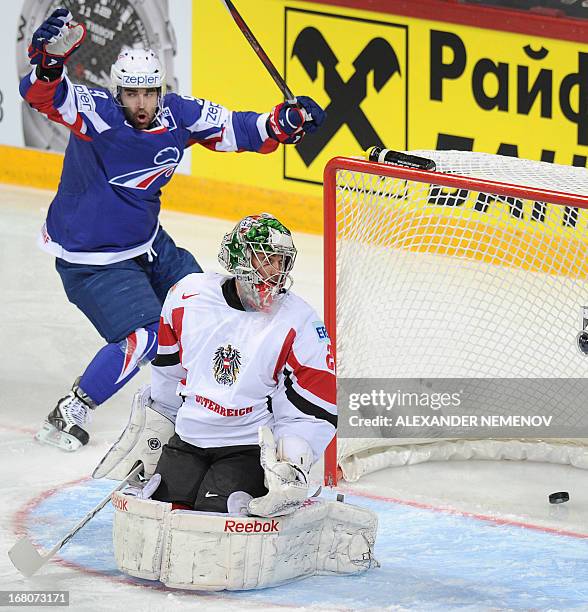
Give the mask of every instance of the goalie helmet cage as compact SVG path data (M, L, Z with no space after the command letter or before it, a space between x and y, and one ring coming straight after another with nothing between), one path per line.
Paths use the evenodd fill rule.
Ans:
M566 392L557 388L557 380L587 378L588 360L577 347L581 307L588 304L588 209L588 170L489 154L454 151L412 151L416 155L435 160L437 168L434 172L340 156L329 161L324 172L325 319L336 357L338 378L554 378L554 393ZM325 484L334 485L342 474L348 481L384 467L434 460L477 458L538 460L588 467L588 453L584 440L571 436L567 439L418 440L408 439L334 439L325 454ZM516 402L525 398L495 397L497 414L516 413ZM572 422L583 415L568 415Z

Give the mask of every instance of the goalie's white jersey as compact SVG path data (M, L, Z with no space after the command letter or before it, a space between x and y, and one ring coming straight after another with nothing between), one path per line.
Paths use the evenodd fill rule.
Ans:
M281 301L273 313L248 312L229 306L221 286L231 278L220 274L189 274L171 289L164 303L160 322L158 355L152 367L152 398L170 409L177 409L176 432L185 441L198 447L216 447L236 445L257 444L259 426L269 425L277 439L284 435L296 435L306 439L313 449L316 461L335 433L336 417L334 360L328 335L318 315L305 301L290 292Z

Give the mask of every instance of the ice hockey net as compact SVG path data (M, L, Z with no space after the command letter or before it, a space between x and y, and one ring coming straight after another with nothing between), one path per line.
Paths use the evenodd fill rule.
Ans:
M588 358L577 348L582 306L588 305L588 170L487 154L452 151L412 151L437 163L435 173L352 158L335 158L326 166L324 185L325 219L325 320L335 348L339 378L456 378L542 378L559 379L583 379L588 375ZM382 467L439 459L487 458L534 459L588 467L588 455L582 439L473 440L339 439L325 453L325 482L335 483L338 469L348 481ZM496 397L496 410L503 414L516 408L517 398Z

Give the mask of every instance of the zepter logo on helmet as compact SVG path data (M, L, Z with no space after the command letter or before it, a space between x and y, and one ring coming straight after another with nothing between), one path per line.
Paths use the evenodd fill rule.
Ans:
M116 99L120 99L120 90L126 88L155 88L160 90L160 101L165 94L165 71L156 54L150 49L141 49L123 48L111 68L111 92Z
M276 302L291 289L293 281L290 275L297 253L290 231L275 217L267 213L261 215L249 216L240 221L231 232L224 236L218 258L223 267L237 278L240 298L247 310L269 311Z

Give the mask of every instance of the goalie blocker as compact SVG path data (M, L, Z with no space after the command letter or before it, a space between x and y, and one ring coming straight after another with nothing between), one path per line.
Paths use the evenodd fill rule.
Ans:
M373 554L378 518L372 511L344 503L310 499L292 515L273 518L263 518L170 509L172 504L133 497L115 492L112 500L115 511L113 529L114 552L118 568L127 574L149 580L159 580L168 587L204 590L245 590L268 587L315 575L343 575L356 574L378 566Z

